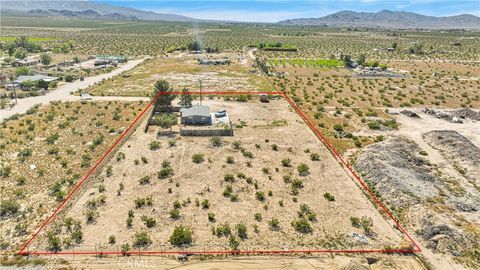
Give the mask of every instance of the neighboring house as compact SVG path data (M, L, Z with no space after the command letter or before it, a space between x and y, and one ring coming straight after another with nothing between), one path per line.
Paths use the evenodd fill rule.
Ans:
M202 59L198 62L202 65L227 65L231 63L232 62L228 59Z
M98 57L97 55L94 64L95 66L111 64L115 65L119 63L123 63L128 61L126 60L128 60L126 56L121 56L103 55L99 55Z
M12 68L13 67L30 66L37 65L39 63L38 60L39 59L31 58L25 58L27 59L16 60L11 63Z
M181 114L181 123L185 125L208 125L212 124L212 120L210 112L209 107L200 105L194 105L191 107L187 108L183 108L180 110Z
M27 76L20 76L13 82L17 85L20 85L22 90L30 90L30 88L28 87L23 87L22 85L23 83L28 81L34 83L35 83L38 81L42 80L49 83L50 82L58 80L58 77L54 77L42 75L29 75Z

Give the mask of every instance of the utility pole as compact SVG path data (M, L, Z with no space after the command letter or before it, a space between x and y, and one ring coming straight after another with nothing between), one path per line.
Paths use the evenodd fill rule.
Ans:
M15 85L15 77L14 73L11 73L9 77L9 78L12 83L14 93L15 103L16 105L17 103L17 97Z
M199 79L199 83L200 97L200 105L202 105L202 81L203 80Z

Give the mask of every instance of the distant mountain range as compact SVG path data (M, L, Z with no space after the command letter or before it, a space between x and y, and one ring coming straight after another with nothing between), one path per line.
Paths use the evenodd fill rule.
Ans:
M464 14L455 16L441 17L428 16L410 12L383 10L375 13L348 11L342 11L319 18L307 18L291 19L278 22L279 24L288 25L317 25L339 27L360 27L397 28L425 28L429 29L454 28L480 28L480 17L468 14Z
M1 0L0 11L4 14L13 14L37 16L60 16L71 17L92 18L107 19L130 20L174 21L188 22L197 20L192 18L180 15L172 14L164 14L125 7L120 7L107 4L84 0L83 1L75 0L64 0L60 1L42 0L29 0L25 1L21 0L14 1L10 0Z
M59 10L51 9L47 10L39 9L35 9L28 11L28 14L34 16L62 16L66 17L87 18L99 19L122 20L140 20L135 16L131 15L127 15L119 13L115 13L101 14L90 9L82 11Z
M406 29L411 28L438 29L446 28L450 29L473 28L480 29L480 17L468 14L464 14L455 16L441 17L428 16L410 12L383 10L375 13L348 11L342 11L322 17L316 18L307 18L291 19L278 22L278 24L285 25L312 25L338 27L394 28L399 28ZM47 16L81 18L124 20L178 21L179 22L207 21L174 14L164 14L125 7L114 6L108 4L85 0L64 0L60 1L44 0L19 0L15 1L9 0L0 0L0 10L2 14L17 14L35 16Z

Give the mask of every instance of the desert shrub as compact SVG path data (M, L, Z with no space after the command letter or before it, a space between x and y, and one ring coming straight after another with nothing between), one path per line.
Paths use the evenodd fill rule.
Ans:
M159 149L161 145L160 142L157 141L153 141L149 143L149 149L155 151L153 150L157 150Z
M253 153L244 149L241 149L242 155L245 157L250 158L254 158L254 157Z
M231 185L227 185L224 190L223 192L223 196L226 197L230 197L232 195L233 191L233 189Z
M311 153L310 155L310 159L313 161L319 161L320 159L320 157L318 153Z
M149 217L145 215L141 217L141 219L148 228L152 228L152 227L156 226L156 221L153 217Z
M193 155L192 156L192 160L193 162L198 164L203 162L205 159L203 154L198 153Z
M94 223L97 217L98 217L98 213L94 210L90 209L86 211L86 220L87 224L89 224Z
M82 242L83 238L83 233L81 229L81 228L77 227L74 231L71 232L70 237L76 244L80 244Z
M240 244L238 240L232 235L229 238L229 245L232 251L233 250L238 250L238 248Z
M373 221L370 217L364 216L362 216L360 220L360 225L364 231L366 233L364 234L371 235L372 233Z
M297 219L292 222L292 226L293 226L295 230L301 233L312 233L313 230L309 222L305 219Z
M327 199L329 201L335 201L335 197L329 193L327 192L325 193L323 194L325 195L323 195L325 199Z
M261 213L255 213L254 216L255 220L259 222L262 221L262 217Z
M231 235L231 230L230 225L226 222L223 224L219 224L215 229L215 234L217 237L221 237L223 236L227 237Z
M299 179L295 178L291 183L292 184L292 188L298 189L303 188L303 181Z
M210 142L213 147L219 147L223 145L223 142L221 138L217 136L210 138Z
M3 217L12 216L16 214L20 208L20 204L15 200L11 199L9 200L5 200L1 202L0 207L0 216Z
M150 183L150 176L146 176L142 177L139 181L140 186L141 185L145 185Z
M291 165L291 160L288 158L286 158L281 161L283 167L290 167Z
M227 156L226 161L226 163L231 164L235 163L234 162L234 158L231 156Z
M145 247L150 245L153 243L150 237L147 232L141 232L134 235L133 247L139 248L141 247Z
M245 224L244 223L240 223L236 225L237 235L242 239L246 239L248 237L247 234L247 228Z
M173 175L174 175L174 171L170 164L171 163L167 160L164 160L162 163L162 168L157 174L157 175L159 179L165 179Z
M206 215L208 215L208 220L211 222L215 222L216 218L215 220L215 214L212 212L210 212Z
M225 174L224 177L224 181L231 183L234 181L234 175L232 174Z
M280 228L280 221L279 223L278 219L271 219L268 223L270 230L274 231L278 231Z
M180 210L176 208L177 209L173 209L169 212L170 218L171 218L175 220L180 218Z
M377 121L369 121L368 123L367 121L367 126L371 129L375 130L379 130L381 128L381 124Z
M264 202L265 200L265 196L264 192L258 191L257 191L255 195L256 195L257 200L261 201L259 202Z
M133 216L129 216L126 221L126 224L127 228L131 228L133 224Z
M47 233L47 246L48 250L55 252L57 252L61 250L61 240L59 236L53 231L51 231Z
M145 197L143 198L136 198L134 202L135 206L135 208L142 208L147 206L151 206L153 205L153 201L152 197Z
M58 133L54 133L52 134L45 139L45 141L49 144L54 144L56 140L57 141L59 139L59 135Z
M297 170L301 176L305 176L309 174L309 166L303 163L302 162L299 166L298 164Z
M178 226L176 226L172 234L169 239L170 243L173 245L177 246L181 246L190 245L193 241L193 229L190 228L182 225Z
M356 228L360 227L360 219L357 217L350 217L350 220L353 227L358 227Z
M271 146L272 150L277 151L278 151L278 145L276 144L272 144Z
M300 210L297 212L300 219L301 218L306 218L310 221L315 221L316 219L316 215L313 211L309 206L305 204L301 204L300 206Z
M108 242L110 243L108 244L112 244L112 245L116 243L116 237L114 235L110 235L109 238Z
M232 145L232 148L236 150L239 150L241 146L241 142L239 141L234 141Z
M126 256L130 249L130 246L127 242L125 245L124 243L121 247L121 252L123 256Z
M209 200L208 199L204 199L201 204L202 208L204 209L208 209L210 206Z

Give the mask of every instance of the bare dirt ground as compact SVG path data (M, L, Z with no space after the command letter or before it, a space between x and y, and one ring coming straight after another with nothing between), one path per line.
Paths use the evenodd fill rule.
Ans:
M453 123L422 113L420 109L410 109L418 114L421 118L412 118L401 114L394 117L400 124L399 130L379 131L364 131L366 135L388 135L390 139L369 146L359 154L356 163L356 169L363 173L365 179L371 181L389 206L394 209L401 221L419 236L424 255L435 269L465 269L478 267L477 251L480 232L479 222L480 218L478 206L480 202L480 195L478 185L478 172L480 136L479 137L480 123L466 118L463 124Z
M49 269L57 269L69 267L76 269L186 269L198 270L215 269L305 269L361 270L368 270L366 269L379 270L396 269L409 270L426 269L417 258L408 257L383 255L359 256L336 255L310 256L303 257L275 256L232 257L202 258L190 257L187 262L181 262L173 258L169 258L154 256L107 257L101 258L83 257L78 255L74 258L71 256L59 256L51 260L56 264L48 264Z
M204 102L210 106L212 111L226 109L235 125L242 124L244 128L236 128L234 137L223 138L223 147L212 147L208 138L171 136L157 138L154 128L146 134L139 128L119 150L125 157L111 160L111 176L103 174L88 187L64 216L80 221L83 232L83 240L81 244L63 248L63 250L119 250L119 246L134 241L134 235L139 232L147 232L153 242L146 250L163 250L172 249L167 240L176 225L184 224L194 229L194 244L189 250L218 250L229 249L227 238L212 235L212 227L228 223L234 232L236 224L243 223L247 226L248 237L240 242L240 249L289 249L314 247L328 249L366 249L405 246L405 239L372 205L361 191L284 100L275 100L267 104L251 101L247 103L227 102L220 100L209 100ZM301 204L307 204L316 215L316 221L310 222L313 232L304 234L295 231L290 222L298 219L298 212ZM367 237L364 231L351 225L350 217L370 217L373 222L371 237ZM88 225L85 216L87 202L104 197L105 203L98 206L96 220ZM166 159L170 162L175 174L165 179L157 179L157 173ZM229 184L224 179L225 174L235 174L235 179L231 185L238 201L233 201L222 193ZM291 184L281 178L286 175L304 181L298 195L291 195ZM154 205L136 209L133 200L151 196ZM232 143L239 140L244 150L253 153L253 159L242 156L241 152L232 148ZM33 242L30 250L47 250L45 239L41 237ZM295 168L303 162L310 167L310 174L301 177ZM169 215L175 201L179 201L180 219L172 219ZM140 218L144 215L156 219L156 226L148 229ZM199 164L192 163L192 154L203 153L205 161ZM126 223L129 210L134 210L133 228L127 228ZM268 222L277 218L280 224L278 231L272 231ZM161 143L160 149L153 151L149 149L149 143L156 140ZM197 200L202 203L206 198L209 202L208 210L196 205ZM139 179L150 175L150 183L143 185L139 184ZM283 167L281 161L286 158L291 159L291 167ZM265 201L261 202L256 197L256 192L264 192ZM208 212L215 213L215 222L210 222L207 217ZM148 164L133 165L143 157L148 160ZM327 192L334 196L334 201L328 201L323 195ZM309 160L312 153L319 154L319 161ZM115 235L116 244L108 244L110 235ZM235 161L232 165L226 162L227 156L232 156ZM256 221L253 216L256 212L262 215L261 221ZM124 187L119 196L117 191L121 182ZM176 146L168 146L171 140L176 140ZM53 230L52 223L45 231ZM62 230L59 235L68 238ZM62 222L62 218L57 218L57 224ZM277 151L272 149L274 144L278 147Z

